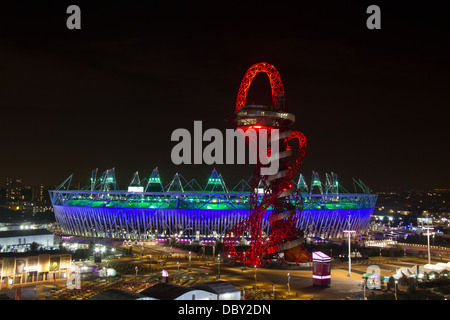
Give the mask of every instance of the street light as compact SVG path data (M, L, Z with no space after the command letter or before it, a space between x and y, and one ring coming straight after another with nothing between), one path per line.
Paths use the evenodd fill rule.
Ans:
M220 279L220 253L218 253L218 279Z
M352 230L345 230L342 232L347 233L348 239L348 255L349 263L348 261L349 266L348 277L352 276L351 275L351 242L350 237L351 233L355 233L357 231ZM351 215L349 215L348 224L349 229L350 229L350 221Z
M288 287L288 297L290 294L290 275L289 271L287 275L288 279L287 285Z
M398 280L395 280L395 299L398 300L397 293L397 288Z
M431 262L430 249L430 230L431 230L435 229L432 227L425 227L427 228L423 228L427 230L427 243L428 259L428 264L432 263Z
M191 251L189 251L189 269L191 269Z
M427 239L428 255L428 264L431 264L430 247L430 230L433 230L434 228L429 226L428 213L427 216L427 227L425 228L426 227L422 228L427 230Z
M364 289L364 300L366 300L366 288L367 278L365 278L363 283Z

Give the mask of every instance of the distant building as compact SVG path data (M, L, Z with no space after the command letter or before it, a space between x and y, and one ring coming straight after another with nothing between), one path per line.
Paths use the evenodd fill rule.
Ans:
M10 286L18 284L23 284L35 282L66 278L70 270L72 258L72 255L66 253L62 254L51 251L45 251L41 252L9 253L4 253L0 254L0 287Z
M15 222L0 222L0 231L22 230L25 229L25 230L32 229L41 229L43 225L39 224L35 224L29 221L18 222L14 221Z
M0 231L0 241L1 251L6 252L16 250L20 252L26 251L29 247L31 243L35 242L41 247L48 248L52 248L54 245L54 236L51 232L46 229L32 229L30 230L14 230Z
M373 240L384 240L386 239L386 235L387 234L378 232L373 235Z
M138 293L131 293L127 291L114 289L102 292L89 299L92 300L241 300L241 292L230 283L223 281L214 281L199 284L191 287L184 286L168 283L160 283L152 286Z
M48 197L48 192L44 184L37 184L32 187L31 198L32 210L33 214L50 211L53 211L53 207L51 205L49 195Z
M148 288L142 291L140 294L149 298L153 300L216 300L212 293L204 290L199 290L195 288L189 287L168 283L159 283Z
M450 193L450 189L442 189L436 188L438 189L434 189L434 192L439 193Z
M214 281L212 282L206 282L193 286L193 288L200 289L212 293L216 300L241 300L241 291L235 287L231 283L224 281Z
M241 300L241 292L230 283L223 281L214 281L199 284L191 287L187 287L169 283L162 283L154 285L139 293L143 295L158 300Z
M310 244L326 243L330 242L328 240L320 237L307 237L306 240L307 243Z
M6 178L6 193L5 200L10 209L15 210L19 210L23 200L24 200L24 196L22 194L22 190L23 188L21 179L13 178L8 178L10 177Z
M45 186L42 184L37 184L32 187L32 199L31 197L32 202L36 205L41 205L45 204Z

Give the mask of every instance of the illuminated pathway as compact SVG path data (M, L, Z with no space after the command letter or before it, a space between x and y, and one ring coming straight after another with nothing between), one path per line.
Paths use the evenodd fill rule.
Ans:
M340 262L333 261L331 275L332 275L331 286L327 288L316 287L312 286L312 270L292 270L260 268L257 269L257 286L264 291L272 298L272 283L275 288L275 299L289 299L308 300L314 297L316 299L338 300L353 297L358 294L357 300L363 296L362 280L362 274L366 273L368 264L353 264L351 277L348 277L348 269L347 262ZM233 266L229 264L221 263L220 268L221 280L227 281L233 284L236 288L248 290L253 287L255 283L254 274L254 269L248 266L242 271L242 266ZM401 267L417 265L423 265L428 262L426 258L410 257L398 259L390 258L375 258L371 259L369 264L379 264L382 276L391 276L391 272ZM217 277L218 269L217 258L215 264L210 260L201 259L201 260L193 258L191 262L193 272L204 273L206 268ZM176 258L168 259L167 270L172 273L176 271ZM288 297L287 283L288 279L286 275L290 272L290 294ZM179 259L181 268L186 268L187 264L186 260ZM439 258L433 258L434 263L441 261ZM447 262L449 258L443 258L443 262ZM367 291L368 296L371 291Z
M273 283L275 287L275 299L295 299L308 300L314 297L317 299L328 299L333 300L344 299L353 295L362 293L362 281L361 274L354 272L350 278L347 276L348 270L336 268L332 268L332 282L329 288L312 287L312 270L294 270L259 268L257 270L257 286L263 291L270 293L270 298L272 298ZM222 262L220 266L220 279L232 283L236 288L248 290L255 285L254 268L246 266L242 272L243 266L233 266ZM176 279L177 262L180 261L180 269L187 269L188 263L186 251L173 248L173 258L167 259L167 264L164 268L168 271L172 280ZM203 274L209 271L216 279L218 272L218 267L217 258L214 264L211 260L194 258L192 254L191 264L192 271ZM150 250L157 255L163 254L164 250L159 246L146 247L145 254L150 254ZM288 298L287 281L287 273L290 272L290 294ZM141 248L135 247L136 252ZM176 258L180 253L181 259ZM169 253L169 247L165 251Z

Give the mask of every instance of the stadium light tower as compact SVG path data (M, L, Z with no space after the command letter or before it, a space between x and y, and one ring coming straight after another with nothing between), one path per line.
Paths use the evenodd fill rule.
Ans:
M351 238L350 240L351 233L355 233L357 231L353 230L350 230L350 227L351 215L349 215L348 224L348 230L344 230L344 233L347 233L348 241L348 257L349 261L348 262L349 268L348 277L352 276L351 275Z

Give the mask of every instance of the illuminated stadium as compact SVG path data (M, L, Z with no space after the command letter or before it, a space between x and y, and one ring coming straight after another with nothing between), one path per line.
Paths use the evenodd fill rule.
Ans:
M49 191L56 219L63 233L72 235L121 239L150 239L161 240L173 238L180 242L188 242L209 243L222 240L223 236L235 225L250 215L250 180L241 180L232 190L227 187L222 176L214 169L204 188L194 179L188 181L180 174L176 174L169 184L163 186L157 167L148 178L140 179L137 171L133 176L126 190L120 190L116 180L114 169L107 169L101 176L97 177L98 170L93 170L89 185L80 191L70 189L72 174L57 189ZM377 197L362 181L353 179L355 193L350 193L339 184L336 174L325 174L325 182L320 181L318 173L313 172L309 186L305 181L305 177L301 174L295 182L302 200L297 227L307 236L319 236L325 238L339 238L344 236L343 230L354 230L359 234L365 231L376 203ZM263 216L261 228L263 234L269 234L271 230L269 219L273 208L269 208ZM244 236L242 242L250 240Z

